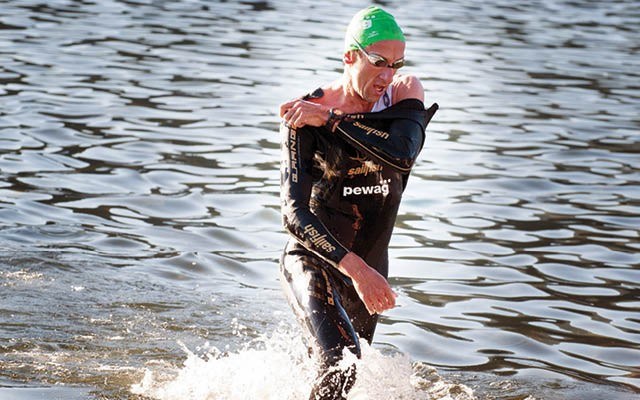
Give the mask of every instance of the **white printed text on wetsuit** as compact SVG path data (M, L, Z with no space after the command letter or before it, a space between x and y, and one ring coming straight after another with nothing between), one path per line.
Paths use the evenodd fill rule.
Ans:
M345 197L355 195L355 196L375 194L380 194L389 195L389 178L378 185L364 186L356 186L354 187L344 186L342 195Z
M295 129L289 129L289 138L290 144L289 142L290 160L290 172L291 180L294 184L298 182L297 151L297 133Z

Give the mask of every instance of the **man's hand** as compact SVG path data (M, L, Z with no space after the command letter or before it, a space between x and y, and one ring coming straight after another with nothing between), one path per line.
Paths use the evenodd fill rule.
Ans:
M379 314L395 306L395 298L398 296L393 292L386 279L375 270L368 265L359 256L352 252L343 257L338 266L340 270L352 279L356 291L371 315L375 313Z
M299 128L308 125L318 127L325 125L329 117L329 108L323 105L303 100L299 99L284 103L280 107L280 116L291 128Z

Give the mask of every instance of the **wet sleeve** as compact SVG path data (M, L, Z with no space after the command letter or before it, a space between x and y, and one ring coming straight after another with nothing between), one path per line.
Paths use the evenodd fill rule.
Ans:
M296 130L287 126L283 123L280 130L282 135L281 184L281 208L284 227L295 239L307 249L315 253L327 261L336 266L349 251L330 233L326 227L311 210L309 205L313 184L312 172L316 141L313 132L307 132L305 127Z
M413 109L390 110L387 114L383 112L379 118L383 118L389 122L385 124L375 124L376 118L375 113L366 114L347 116L336 127L335 132L354 146L375 159L401 172L409 172L424 144L426 126L437 109L437 104L432 105L429 110L424 110L423 104L418 100L412 100L414 103L408 103Z

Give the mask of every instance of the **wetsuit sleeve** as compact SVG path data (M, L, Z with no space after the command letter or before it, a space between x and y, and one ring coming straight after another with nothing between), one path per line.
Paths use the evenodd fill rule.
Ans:
M406 172L410 171L424 143L426 127L439 105L435 104L425 111L422 101L415 99L403 100L399 107L393 107L380 113L356 114L348 115L337 125L335 132L354 146L377 160L382 162L399 171ZM381 119L389 122L385 124L374 124Z
M283 138L282 147L281 180L281 207L284 227L295 239L307 249L315 253L327 261L336 266L349 251L330 233L326 227L311 210L309 206L313 184L313 177L312 172L316 141L314 133L309 131L310 128L304 127L297 130L289 127L283 123L280 130Z

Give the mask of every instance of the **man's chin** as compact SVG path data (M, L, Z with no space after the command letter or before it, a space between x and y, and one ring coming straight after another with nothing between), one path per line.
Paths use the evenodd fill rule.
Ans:
M370 94L366 97L361 96L365 101L369 103L374 104L381 98L384 92L379 94L378 94L376 90L374 94Z

